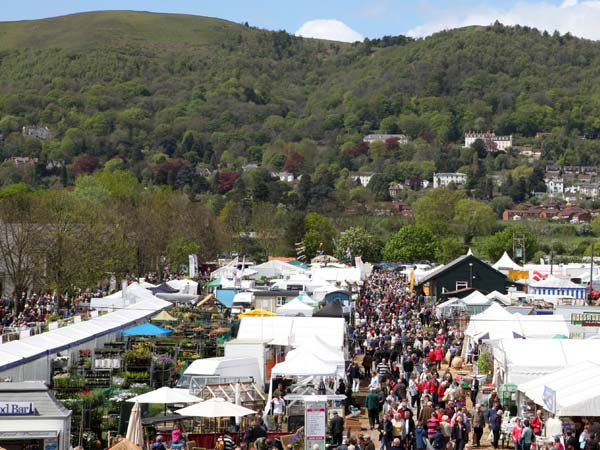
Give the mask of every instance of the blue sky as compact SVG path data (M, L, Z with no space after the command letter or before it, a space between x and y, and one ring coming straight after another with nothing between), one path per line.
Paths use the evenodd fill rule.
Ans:
M596 39L600 37L600 0L382 0L218 0L51 0L23 0L15 1L1 0L0 21L7 21L42 18L84 11L111 9L126 9L181 13L218 17L238 22L248 21L252 25L273 30L282 29L295 33L302 29L301 34L350 40L365 37L373 38L388 35L407 34L420 37L442 29L474 24L488 24L497 19L506 24L518 23L552 31L556 29L580 36Z

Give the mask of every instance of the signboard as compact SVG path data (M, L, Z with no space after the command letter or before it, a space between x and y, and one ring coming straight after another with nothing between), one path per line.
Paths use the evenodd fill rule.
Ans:
M320 450L325 450L326 428L326 402L322 401L318 402L310 401L305 401L305 425L304 429L305 433L305 450L311 450L316 443Z
M525 270L509 270L507 275L510 280L525 280L529 279L529 271Z
M8 402L6 403L0 403L0 416L18 416L35 415L35 408L33 402Z
M577 325L585 327L600 327L600 312L585 312L581 313L571 313L571 325Z
M196 254L192 254L188 255L188 260L189 278L193 278L197 275L198 259Z
M548 410L554 414L556 413L556 392L552 389L547 386L544 386L544 391L542 396L544 404Z

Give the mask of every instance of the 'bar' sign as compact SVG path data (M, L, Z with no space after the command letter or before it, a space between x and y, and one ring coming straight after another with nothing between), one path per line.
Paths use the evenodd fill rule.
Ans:
M0 403L0 416L14 416L35 415L35 408L33 402L8 402L6 403Z

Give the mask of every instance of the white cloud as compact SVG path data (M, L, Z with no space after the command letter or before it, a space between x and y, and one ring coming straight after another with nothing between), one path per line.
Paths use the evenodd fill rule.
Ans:
M303 37L348 42L363 41L363 36L339 20L327 19L318 19L316 20L311 20L306 22L297 30L295 34Z
M520 25L533 27L550 32L557 30L563 34L569 32L575 36L596 40L600 40L600 0L589 0L585 1L571 0L564 0L562 4L557 6L546 1L530 2L521 2L507 9L502 9L486 7L457 10L451 10L439 11L439 15L429 22L408 31L407 35L415 37L424 37L441 30L472 25L489 25L497 20L506 25Z

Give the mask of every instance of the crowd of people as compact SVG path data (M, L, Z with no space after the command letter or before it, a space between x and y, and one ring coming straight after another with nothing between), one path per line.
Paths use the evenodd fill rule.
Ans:
M90 294L82 292L74 296L63 296L53 292L38 292L40 293L23 294L19 300L14 296L1 298L0 301L0 322L2 329L21 330L26 329L33 325L45 323L51 319L68 318L74 314L77 304L88 299Z
M366 400L369 428L379 430L380 450L423 450L430 447L436 450L474 448L482 446L483 429L488 429L490 445L498 449L504 412L495 390L483 404L479 403L479 382L475 379L469 390L465 390L462 382L458 382L447 364L460 354L464 335L447 320L436 318L434 306L426 304L425 298L411 294L407 281L394 272L376 272L366 282L356 307L351 333L351 351L357 356L350 363L347 374L352 392L357 392L362 384L369 384ZM516 450L529 450L537 435L541 433L542 425L527 421L517 424L513 436ZM470 357L477 357L478 349L471 348Z

